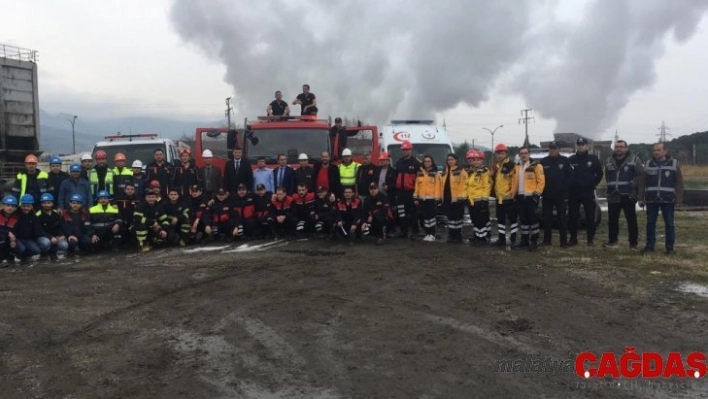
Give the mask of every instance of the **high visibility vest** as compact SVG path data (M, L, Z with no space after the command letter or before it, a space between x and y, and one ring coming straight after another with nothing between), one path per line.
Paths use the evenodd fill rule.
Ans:
M89 181L91 188L92 194L94 197L97 195L99 184L98 174L94 167L89 172ZM111 195L113 190L113 173L111 169L107 169L105 177L104 190L108 191Z
M618 167L616 164L615 159L611 157L607 162L605 166L606 175L605 175L607 184L606 193L608 196L613 194L628 195L632 194L632 184L636 176L637 157L631 155Z
M339 167L340 177L340 181L343 186L354 186L356 182L356 176L359 164L355 162L352 162L348 165L340 164Z
M96 204L89 209L91 224L93 227L99 229L112 226L118 218L119 212L118 208L110 204L105 207L101 204Z
M676 195L678 160L671 158L662 162L656 161L653 159L647 162L645 167L646 179L645 191L644 195L647 202L667 202L671 203L675 201Z
M46 181L49 177L47 173L43 171L37 171L37 181L39 185L40 189L40 193L46 193ZM27 173L19 173L15 178L20 181L21 185L19 197L23 196L26 192L27 180ZM45 180L44 184L42 184L41 180ZM35 199L38 200L38 198Z

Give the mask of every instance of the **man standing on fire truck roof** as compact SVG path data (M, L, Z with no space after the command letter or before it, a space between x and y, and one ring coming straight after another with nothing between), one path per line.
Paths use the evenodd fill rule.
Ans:
M301 105L301 115L317 115L318 110L317 106L317 102L315 94L310 92L310 88L309 84L304 84L302 88L303 92L296 97L292 104L294 105L299 104Z
M275 92L275 100L270 103L267 107L267 116L289 116L290 112L289 106L286 102L282 100L282 92L279 90Z

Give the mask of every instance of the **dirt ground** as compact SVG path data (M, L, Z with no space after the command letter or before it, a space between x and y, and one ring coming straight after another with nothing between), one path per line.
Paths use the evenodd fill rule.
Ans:
M533 253L392 239L380 248L369 242L351 245L318 241L282 242L252 242L221 247L158 250L148 254L104 254L61 263L14 266L0 270L0 397L111 398L450 398L491 397L708 397L707 379L649 385L649 381L584 381L571 372L497 372L497 361L520 359L572 360L582 351L622 353L627 345L642 351L705 351L708 326L708 299L674 290L679 281L634 270L630 264L560 264L544 251ZM667 267L663 255L657 255L658 268Z

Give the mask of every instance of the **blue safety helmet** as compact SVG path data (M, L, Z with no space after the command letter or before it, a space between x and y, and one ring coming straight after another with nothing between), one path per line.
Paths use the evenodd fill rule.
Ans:
M58 157L54 156L50 158L50 160L49 164L52 165L58 164L60 165L62 164L62 160Z
M101 190L97 193L97 197L98 199L103 198L110 198L111 196L108 191L104 190Z
M11 195L7 195L9 196L5 196L2 200L2 204L7 205L12 205L17 206L18 204L18 199Z
M70 168L70 172L79 172L79 174L82 170L82 167L78 164L71 164Z
M83 204L84 202L84 201L83 197L79 194L72 194L70 198L70 202L77 202Z
M21 205L34 205L35 199L34 201L34 197L30 194L23 194L20 200Z
M49 201L54 202L54 198L52 194L50 193L43 193L40 198L40 202L45 202Z

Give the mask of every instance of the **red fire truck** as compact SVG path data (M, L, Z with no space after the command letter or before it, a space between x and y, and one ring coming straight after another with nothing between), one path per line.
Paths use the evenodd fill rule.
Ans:
M244 129L208 128L196 128L194 156L198 167L203 167L202 151L208 149L212 151L215 165L223 169L227 161L233 158L232 150L238 147L242 148L244 156L255 169L256 158L265 157L267 164L276 165L278 154L286 154L289 165L297 165L297 159L300 153L307 154L311 162L319 161L321 152L325 151L341 153L338 137L330 139L331 120L318 119L314 115L284 117L260 116L254 121L244 120ZM354 161L361 162L364 153L372 153L376 159L380 151L378 130L376 126L346 126L347 146L352 152Z

